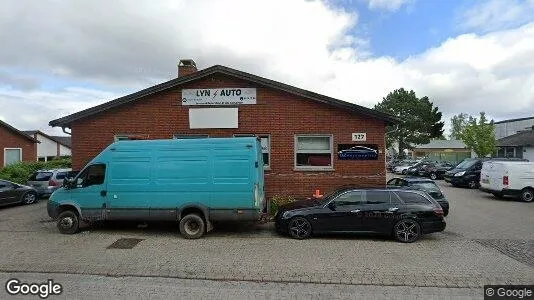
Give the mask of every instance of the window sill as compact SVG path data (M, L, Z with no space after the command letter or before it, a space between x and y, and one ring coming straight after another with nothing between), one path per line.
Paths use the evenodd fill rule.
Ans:
M336 170L333 168L302 168L296 167L292 170L294 171L303 172L333 172Z

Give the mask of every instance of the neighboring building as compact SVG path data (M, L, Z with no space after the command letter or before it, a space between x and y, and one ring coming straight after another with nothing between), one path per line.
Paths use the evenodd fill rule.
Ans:
M37 146L37 161L49 161L60 157L71 156L70 141L70 137L61 137L51 136L38 130L34 130L30 131L22 131L26 134L36 139L40 142Z
M508 136L513 135L521 131L532 128L534 125L534 115L533 117L529 117L513 119L506 120L495 122L495 131L496 139L500 139Z
M454 163L458 163L467 158L474 157L474 153L460 140L431 140L429 144L415 146L412 152L412 156L415 158L425 157L426 158L433 161L445 161Z
M534 126L532 126L530 130L525 130L515 134L502 138L497 141L498 147L497 157L511 157L527 159L530 161L534 161Z
M261 137L266 167L266 190L268 198L274 195L310 196L317 188L324 192L343 185L366 186L384 186L386 181L385 162L385 127L396 122L394 117L377 111L230 68L218 65L198 71L193 60L181 60L178 66L178 78L50 122L51 126L71 128L73 168L78 170L103 149L115 140L125 139L133 135L151 139L160 139L210 137L234 137L256 135ZM378 156L372 160L340 160L337 152L356 145L374 147Z
M37 145L39 141L27 135L23 132L0 120L0 168L10 164L22 161L36 161L37 157Z

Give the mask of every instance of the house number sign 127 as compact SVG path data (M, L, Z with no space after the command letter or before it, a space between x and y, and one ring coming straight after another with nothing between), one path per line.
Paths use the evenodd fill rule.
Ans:
M352 133L352 141L366 141L366 133Z

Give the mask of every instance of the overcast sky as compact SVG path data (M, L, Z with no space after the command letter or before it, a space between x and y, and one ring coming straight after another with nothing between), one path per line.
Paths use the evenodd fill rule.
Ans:
M391 91L401 87L414 90L419 97L427 96L442 110L445 120L458 113L478 114L482 110L496 120L534 115L534 0L340 0L320 1L298 0L203 0L117 1L0 0L0 119L22 130L38 129L58 135L62 130L48 126L49 121L176 77L179 58L193 58L201 69L217 64L224 65L365 106L372 107Z

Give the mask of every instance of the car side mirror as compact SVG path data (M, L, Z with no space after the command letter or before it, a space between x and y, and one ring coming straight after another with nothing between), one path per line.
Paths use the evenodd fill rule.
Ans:
M333 201L331 202L327 205L329 209L334 210L335 210L336 206L335 202Z
M15 189L17 189L21 187L21 186L17 184L13 184L12 188Z

